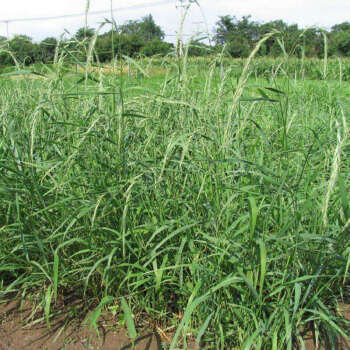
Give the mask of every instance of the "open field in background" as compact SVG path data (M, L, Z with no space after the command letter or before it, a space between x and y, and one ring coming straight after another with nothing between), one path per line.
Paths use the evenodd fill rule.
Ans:
M341 82L350 80L350 59L346 58L329 58L325 61L322 59L310 58L300 59L292 57L265 58L255 58L250 64L252 76L256 78L274 79L277 76L297 80L336 80ZM235 59L208 55L208 57L187 57L188 68L192 74L195 66L196 76L201 71L208 73L209 66L212 64L227 71L230 70L230 78L239 78L247 59ZM140 57L137 62L147 74L154 75L165 75L169 73L175 74L179 70L175 59L169 56L164 58L156 56L151 58L144 58ZM96 73L100 68L103 74L117 71L120 72L120 66L118 63L114 64L97 64L96 62L92 64L90 69ZM49 73L48 69L53 65L41 64L37 63L29 67L24 68L24 72L34 70L42 73L46 75ZM123 73L140 73L132 63L128 62L121 62ZM63 70L67 72L77 71L81 72L85 70L84 64L72 65L68 68L66 64ZM0 73L4 74L12 72L14 68L11 66L0 67Z
M94 327L102 310L113 313L117 321L127 326L131 339L136 336L133 324L154 329L154 325L172 335L172 347L186 347L186 341L197 341L201 348L220 349L290 349L303 346L304 335L310 332L329 349L336 348L339 337L349 337L349 323L342 317L341 306L349 302L350 230L349 173L350 60L254 59L245 71L244 64L248 61L223 59L219 57L186 60L162 59L125 61L99 69L88 65L73 68L60 60L56 65L31 67L17 73L1 72L0 81L0 299L4 301L30 294L37 306L35 317L49 325L66 295L85 300L83 310L94 310L86 320Z

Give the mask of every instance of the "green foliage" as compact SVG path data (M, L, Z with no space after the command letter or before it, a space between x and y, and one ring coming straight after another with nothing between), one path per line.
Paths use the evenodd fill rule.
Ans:
M165 34L162 30L161 27L156 24L152 16L153 15L149 15L144 17L140 20L131 20L124 24L118 27L120 34L124 34L133 36L137 36L141 40L147 42L156 39L161 42L164 38Z
M199 40L193 40L188 43L188 56L195 57L206 56L214 52L213 48L208 45L205 44Z
M94 36L95 30L92 28L86 27L88 28L83 27L81 28L79 28L74 36L74 38L78 40L78 41L82 41L86 39L90 39Z
M230 16L222 16L216 25L215 32L215 42L220 47L224 47L227 54L233 57L247 57L249 53L257 42L265 35L274 30L278 31L280 35L282 46L273 38L268 39L262 46L259 52L261 56L269 56L276 57L284 54L293 55L299 57L323 57L324 53L322 30L312 28L304 30L295 25L289 25L281 20L272 21L261 24L251 20L249 15L240 19ZM331 55L350 56L350 23L345 22L341 24L333 26L331 31L327 32L330 47L329 51Z
M277 20L264 23L253 21L250 16L236 17L227 15L221 17L216 24L214 39L215 46L210 46L204 43L199 39L193 39L188 46L188 55L193 57L206 56L210 53L224 52L228 56L236 58L246 58L259 40L272 31L278 31L279 41L272 36L262 44L257 55L275 57L281 56L310 57L324 58L324 42L323 33L327 34L328 50L329 56L350 57L350 22L346 22L335 25L329 31L313 28L305 30L294 24L290 25L281 20ZM173 45L164 41L165 34L161 27L155 23L151 14L138 20L131 20L119 26L114 25L112 30L98 35L94 43L92 59L96 62L108 62L117 57L153 56L157 55L165 56L173 50ZM5 51L0 52L0 65L5 66L13 65L16 58L19 63L27 65L37 62L49 63L53 61L57 43L56 38L46 38L40 43L33 43L28 36L18 35L9 41ZM79 62L85 62L90 42L95 34L95 28L81 27L70 39L62 40L62 45L70 52L74 51ZM0 36L0 42L6 42L6 38Z
M58 45L57 39L52 37L49 37L45 39L38 45L37 54L34 61L38 62L49 63L53 62L55 54L57 43Z
M9 45L8 49L15 54L16 59L22 63L26 65L31 64L35 62L35 57L37 50L37 45L33 43L31 38L27 36L23 35L17 35L9 41ZM9 64L13 63L11 57L8 55L6 55L5 62L2 64Z
M160 40L156 38L149 41L141 48L140 52L141 54L149 57L152 56L156 55L165 56L170 53L173 48L174 48L173 44L167 43Z
M336 25L332 27L332 31L330 35L330 53L334 55L338 55L346 57L350 57L350 22L345 22L338 25Z
M140 319L145 315L174 334L171 347L176 349L189 333L197 339L200 348L287 349L301 344L303 331L317 328L317 336L323 344L349 331L349 324L338 311L338 303L350 298L349 283L350 250L349 233L349 211L350 162L346 155L350 145L346 115L350 112L348 83L341 81L350 78L350 60L329 59L326 80L323 75L323 61L318 59L257 58L249 61L218 56L191 58L181 63L170 58L132 59L119 60L115 72L82 65L83 73L72 68L65 47L59 47L57 64L41 66L42 71L32 72L33 67L0 75L0 298L5 299L42 290L42 316L52 328L51 316L55 304L71 291L96 307L88 321L94 328L107 305L111 305L125 322L132 340L136 338ZM122 74L125 62L130 66L129 74Z

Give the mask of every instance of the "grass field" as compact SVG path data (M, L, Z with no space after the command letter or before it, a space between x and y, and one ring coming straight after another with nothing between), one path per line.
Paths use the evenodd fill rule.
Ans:
M312 330L317 339L335 348L337 336L349 336L349 323L341 317L339 304L349 303L350 227L349 187L350 183L349 132L350 92L348 68L350 61L330 61L279 59L227 60L218 56L205 59L123 61L107 70L86 65L72 69L65 65L63 57L50 67L36 67L37 74L28 69L17 74L3 73L0 77L0 296L3 302L16 296L35 295L41 316L49 326L55 304L71 293L86 300L86 307L96 309L88 321L94 326L102 310L111 310L127 325L131 339L136 337L135 325L145 318L173 334L172 348L186 346L186 339L194 338L202 349L291 349L303 345L303 333Z

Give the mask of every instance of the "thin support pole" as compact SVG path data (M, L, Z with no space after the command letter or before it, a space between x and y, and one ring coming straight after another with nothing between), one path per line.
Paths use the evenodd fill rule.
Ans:
M4 22L6 23L6 32L7 40L9 40L9 21Z

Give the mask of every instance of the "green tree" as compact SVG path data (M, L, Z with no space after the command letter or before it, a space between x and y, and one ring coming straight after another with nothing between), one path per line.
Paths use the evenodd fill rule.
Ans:
M235 22L236 18L228 15L224 16L221 16L219 21L216 23L215 34L215 40L218 45L224 45L228 43L233 37L233 35L236 30Z
M338 55L348 57L350 57L350 30L346 30L348 31L342 31L336 32L331 34L330 39L331 37L330 44L330 54L333 55Z
M9 56L4 50L8 49L7 48L5 43L7 39L6 37L0 36L0 69L3 66L8 64Z
M331 28L331 32L329 34L330 43L329 48L331 56L332 55L338 55L348 57L350 57L350 22L344 22L334 26Z
M45 63L49 63L53 61L54 59L57 43L58 43L56 38L52 37L48 37L41 41L38 47L37 54L35 58L36 61L39 61Z
M214 40L218 46L226 46L226 52L233 57L246 57L256 42L260 39L261 35L259 25L257 22L251 21L250 16L245 16L241 18L243 19L238 19L234 16L222 16L216 24Z
M350 31L350 22L342 22L342 23L334 25L331 29L332 34L333 33L340 32L345 32Z
M324 54L324 41L323 36L321 30L320 30L316 28L310 28L302 33L300 46L303 48L306 57L322 57Z
M160 41L164 40L165 34L161 28L161 27L156 24L154 20L151 14L144 17L140 20L131 20L124 24L119 26L119 30L120 34L135 35L145 42L150 41L154 39L158 39Z
M68 47L69 50L74 51L74 53L75 57L81 61L85 61L87 56L87 52L91 38L93 37L95 33L95 29L94 28L86 27L81 27L83 28L79 28L73 37Z
M35 57L37 49L37 45L33 43L31 38L25 35L17 35L9 41L9 49L19 61L26 65L31 64L35 62ZM12 62L11 58L9 62Z
M132 20L118 27L116 31L110 31L99 36L95 46L95 50L101 62L105 62L110 60L116 56L133 56L140 54L147 56L158 55L166 55L172 49L172 44L166 43L163 40L165 35L160 26L157 25L151 15L150 15L138 20Z
M207 45L198 40L193 40L189 43L188 50L188 55L196 57L203 56L209 55L207 54L213 50Z
M95 29L93 28L87 27L81 27L83 28L79 28L74 36L75 39L79 41L83 41L85 39L90 39L94 36L95 32Z
M281 20L273 20L275 21L270 21L259 25L259 34L260 32L259 38L263 38L267 34L273 31L277 31L281 33L281 37L286 45L286 51L288 52L288 47L291 45L288 39L286 44L286 39L288 28L288 24ZM280 46L275 37L271 37L266 40L259 51L260 55L266 55L275 57L281 55L282 51Z
M159 55L164 56L168 54L174 48L174 44L167 43L156 38L152 39L154 40L149 41L141 48L140 52L142 55L149 56Z
M112 60L113 58L116 54L117 53L116 48L118 44L117 40L117 36L119 36L119 34L115 31L111 31L98 36L95 46L95 51L97 54L98 58L100 62L106 62Z
M116 56L123 56L121 55L130 56L134 56L140 52L145 43L138 35L134 34L120 34L114 31L110 31L99 36L95 46L95 51L99 58L100 62L105 62L110 60Z

